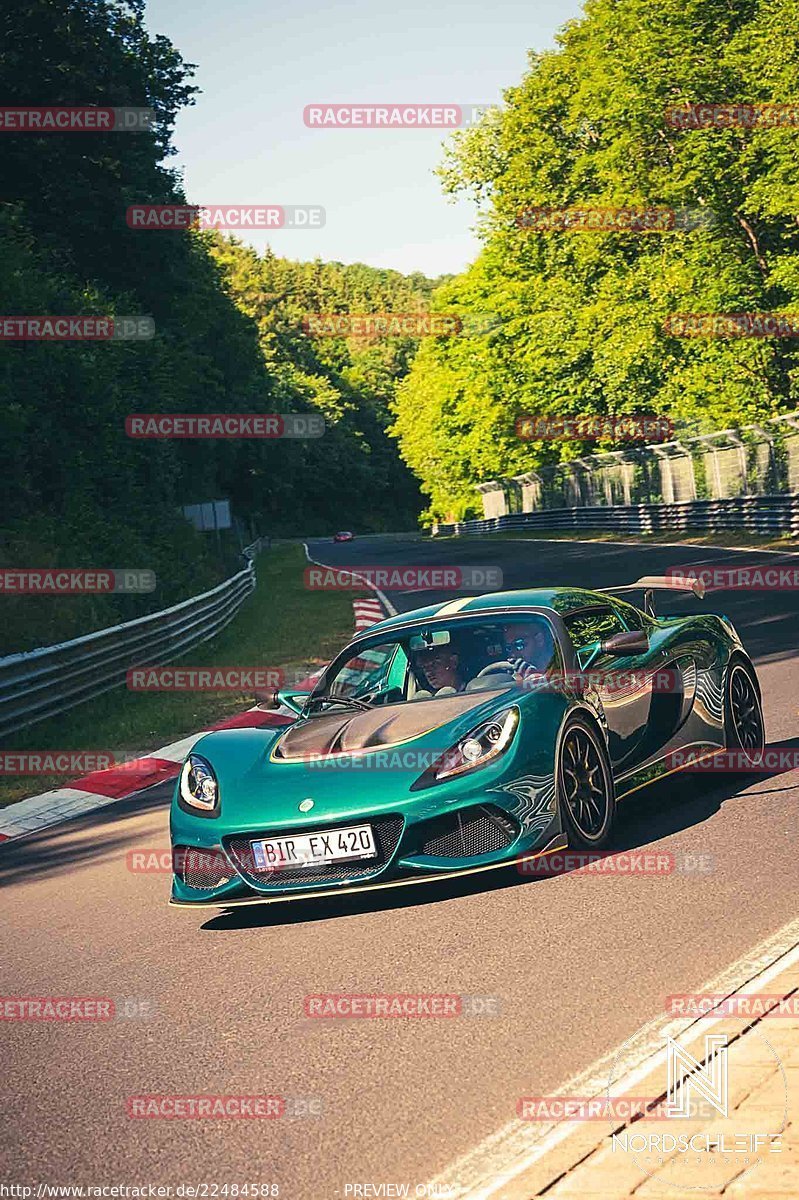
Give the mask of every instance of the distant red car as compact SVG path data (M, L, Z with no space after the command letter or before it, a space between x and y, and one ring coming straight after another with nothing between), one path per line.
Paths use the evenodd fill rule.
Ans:
M334 543L341 542L350 542L354 540L354 534L349 531L340 531L335 534L332 540Z

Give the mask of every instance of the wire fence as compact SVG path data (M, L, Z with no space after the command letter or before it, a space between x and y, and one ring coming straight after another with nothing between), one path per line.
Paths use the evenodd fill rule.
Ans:
M510 515L562 509L664 504L668 505L705 500L732 500L744 497L775 496L799 492L799 411L759 423L656 444L589 455L572 461L479 485L485 518L492 519Z

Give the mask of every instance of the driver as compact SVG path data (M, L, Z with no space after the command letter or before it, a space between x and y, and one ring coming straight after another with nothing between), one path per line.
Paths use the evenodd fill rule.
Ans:
M515 679L521 683L530 683L535 678L543 676L551 665L554 647L551 635L543 624L526 622L506 625L504 629L505 651L508 661L514 669Z
M450 644L428 646L415 650L412 655L414 669L430 690L431 695L435 696L453 694L463 691L465 686L460 663L460 656Z

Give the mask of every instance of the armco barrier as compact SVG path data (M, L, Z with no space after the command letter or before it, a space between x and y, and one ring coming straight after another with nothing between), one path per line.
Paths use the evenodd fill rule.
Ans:
M578 507L544 510L528 513L513 513L502 516L435 526L433 531L436 536L478 535L527 529L618 532L636 535L658 532L694 530L709 532L744 530L758 534L799 534L799 494L779 494L777 495L740 497L730 499L685 501L673 503L612 506Z
M245 598L254 590L256 581L254 559L262 544L260 539L244 550L245 568L215 588L165 610L59 644L0 658L0 738L45 718L56 715L125 683L127 670L139 664L158 665L168 662L215 635L234 617Z

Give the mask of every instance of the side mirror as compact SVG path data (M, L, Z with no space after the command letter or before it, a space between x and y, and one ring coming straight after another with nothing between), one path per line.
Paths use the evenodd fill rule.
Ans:
M631 655L645 653L649 648L649 636L644 630L621 632L601 641L600 648L602 653L619 656Z
M265 691L256 691L255 698L259 706L268 710L275 710L283 706L289 709L298 716L302 712L305 702L311 693L307 691L299 691L275 689L269 689Z

